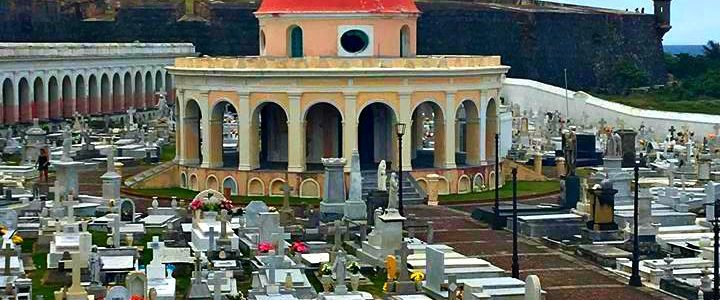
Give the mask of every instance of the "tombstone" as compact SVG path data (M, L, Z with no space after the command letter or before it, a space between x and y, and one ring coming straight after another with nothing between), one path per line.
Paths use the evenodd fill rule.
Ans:
M213 278L208 281L213 285L213 300L220 300L224 299L222 292L222 285L225 281L225 272L223 271L217 271L213 272Z
M524 300L543 300L541 285L539 277L535 275L530 275L526 278L525 287L525 295Z
M103 182L102 189L102 195L104 200L108 201L112 199L121 199L120 192L121 182L122 178L120 174L117 173L115 168L114 149L112 146L107 152L106 172L101 177Z
M426 280L425 287L435 294L441 294L441 285L444 284L445 278L444 261L445 263L445 254L441 246L435 245L428 245L426 248L426 264L425 268Z
M395 285L395 292L402 295L416 293L417 291L415 282L411 281L408 274L407 263L407 258L412 252L408 247L408 243L405 241L403 241L400 248L397 252L396 256L400 258L400 262L398 268L399 275L397 281Z
M12 209L8 209L0 211L0 224L5 226L8 230L13 230L17 229L18 221L18 215L16 210Z
M245 207L245 226L249 228L255 228L259 227L259 213L265 213L269 211L269 209L265 203L261 201L252 201Z
M334 293L336 295L342 295L347 294L348 290L345 283L346 275L346 258L345 253L342 249L338 250L336 259L333 268L335 272L335 277L336 277Z
M346 193L344 177L344 173L345 159L341 158L323 158L322 161L325 168L325 171L323 187L323 198L320 204L320 208L321 220L324 222L330 222L343 217L344 215L344 208Z
M116 214L111 214L107 216L111 219L111 220L109 224L108 224L112 229L112 241L113 247L118 248L120 247L120 233L121 219L120 215Z
M125 281L125 285L131 296L139 296L143 298L147 296L147 278L144 272L130 272L126 277Z
M129 199L122 199L119 206L120 210L121 221L124 222L134 222L135 214L135 205L133 201Z
M126 288L122 286L112 286L114 287L110 288L107 294L105 299L110 300L129 300L131 296L130 291Z
M350 184L350 189L348 198L344 205L344 218L351 220L365 220L367 217L367 208L365 202L362 198L362 178L359 153L357 149L355 149L352 154L351 161Z

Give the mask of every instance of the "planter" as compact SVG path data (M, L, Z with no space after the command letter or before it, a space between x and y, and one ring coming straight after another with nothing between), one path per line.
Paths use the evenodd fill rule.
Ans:
M320 281L323 287L324 293L329 293L333 281L331 275L322 275L320 279Z
M360 274L351 274L350 277L351 288L353 292L357 292L359 285L360 278Z

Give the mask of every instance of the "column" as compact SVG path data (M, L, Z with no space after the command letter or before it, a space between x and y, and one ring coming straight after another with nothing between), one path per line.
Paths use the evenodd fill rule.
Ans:
M7 124L5 118L5 104L3 103L4 97L4 85L5 79L1 78L0 79L0 123L5 124Z
M184 116L184 108L185 106L183 92L180 92L178 97L182 100L177 103L176 107L177 115L177 119L181 121L176 123L176 137L175 139L176 143L175 148L176 146L176 152L175 161L181 164L184 160L183 154L184 152L184 138L183 134Z
M344 168L344 172L350 172L351 165L350 163L353 151L358 149L358 128L357 105L357 93L350 94L345 94L345 112L344 119L342 123L343 137L343 155L346 161Z
M12 80L14 94L13 92L12 96L11 103L6 109L5 114L6 124L13 124L19 122L19 96L20 90L18 85L16 81Z
M455 135L456 124L455 126L456 117L455 92L446 92L446 101L445 124L444 128L445 132L444 134L445 142L444 146L445 154L443 168L449 169L456 168L455 155L456 148L455 145Z
M136 93L134 84L135 78L134 74L131 73L129 86L130 86L129 92L130 94L129 95L125 95L124 102L123 110L127 110L131 107L135 107L137 109L134 102L135 102L135 93ZM125 92L125 82L123 82L123 92Z
M111 111L114 112L123 112L124 104L124 75L118 74L119 78L119 86L118 91L115 91L114 86L114 79L112 80L113 92L118 92L118 94L117 95L113 94L113 99Z
M480 134L479 133L480 139L479 143L480 149L480 158L482 162L487 162L488 158L485 156L487 156L486 145L486 139L487 123L486 112L482 109L479 118Z
M95 84L94 88L95 92L94 99L91 94L89 94L88 101L88 109L91 114L97 114L95 115L101 114L102 110L102 91L101 89L102 73L100 73L99 76L95 75ZM90 76L88 76L88 91L90 91L90 84L91 86ZM177 118L182 122L177 122L179 123L183 122L181 118Z
M70 99L63 99L63 115L66 117L72 117L77 108L77 103L76 105L77 97L76 84L75 80L71 76L70 78L70 93L69 93L71 97Z
M212 141L211 116L211 111L203 111L203 107L201 107L200 130L201 142L200 146L200 150L202 154L201 168L209 168L212 163L212 155L211 146L213 145ZM199 94L197 101L202 105L207 106L206 104L209 102L209 93L206 91Z
M219 168L223 166L223 131L222 133L223 125L223 119L217 119L203 118L205 119L209 119L208 123L207 138L203 140L203 149L208 148L207 151L209 155L205 159L205 155L203 160L207 162L207 166L211 168Z
M399 101L399 110L397 113L399 121L406 124L405 133L403 137L402 154L403 157L402 166L403 171L411 171L412 169L411 159L412 159L411 155L413 147L412 142L412 125L413 127L411 100L411 93L408 92L398 93ZM397 134L393 123L393 135ZM392 148L396 149L397 145Z
M471 165L479 165L481 160L480 147L480 118L474 118L472 119L466 119L466 129L465 133L466 145L466 164Z
M300 101L301 97L301 93L292 93L288 95L289 104L288 115L288 172L298 173L304 171L306 166L305 155L305 124Z
M145 110L146 106L144 99L145 101L145 91L144 74L141 73L141 74L139 78L139 82L135 82L134 88L135 88L134 94L135 102L135 106L139 109ZM137 75L137 71L136 73L135 77Z
M49 77L43 77L43 84L41 94L40 102L35 104L38 111L37 117L41 121L48 120L49 118ZM33 82L33 91L34 89L34 80Z
M258 148L257 140L254 140L257 135L253 135L252 130L253 118L250 103L250 95L247 91L238 93L239 99L237 110L238 116L238 133L239 139L243 139L243 136L248 142L240 141L238 145L239 163L238 169L242 171L249 171L255 168L255 166L252 162L252 155L257 152L253 150Z

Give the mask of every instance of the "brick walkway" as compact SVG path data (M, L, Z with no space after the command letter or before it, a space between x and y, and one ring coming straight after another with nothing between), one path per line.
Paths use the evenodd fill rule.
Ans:
M531 274L539 275L543 290L547 291L547 299L583 299L590 300L611 299L615 300L676 299L648 288L633 288L628 286L625 279L616 277L591 262L545 246L535 240L519 238L519 253L520 275L522 279ZM468 206L457 207L457 209L439 206L413 206L406 208L408 214L415 214L415 219L419 222L433 221L435 231L434 242L447 244L464 255L481 258L505 270L510 277L512 250L512 234L508 231L496 231L488 229L488 225L472 219L468 212ZM416 232L415 236L422 239L426 238L425 232Z

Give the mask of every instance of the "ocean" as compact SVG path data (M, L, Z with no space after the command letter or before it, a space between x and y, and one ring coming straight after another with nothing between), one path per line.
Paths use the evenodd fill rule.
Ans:
M692 55L702 55L703 53L703 45L664 45L663 47L665 52L673 54L677 54L686 53Z

